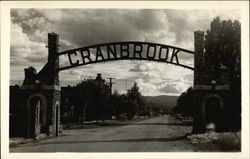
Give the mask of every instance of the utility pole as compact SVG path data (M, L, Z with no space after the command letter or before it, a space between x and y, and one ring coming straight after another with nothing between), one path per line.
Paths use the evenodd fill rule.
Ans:
M128 90L127 85L127 77L125 82L126 88L126 92Z
M111 81L116 78L109 77L111 78L106 78L109 79L110 92L110 97L112 94L112 84L116 84Z

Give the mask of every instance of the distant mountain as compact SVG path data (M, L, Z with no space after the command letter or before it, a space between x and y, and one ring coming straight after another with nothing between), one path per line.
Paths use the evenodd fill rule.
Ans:
M174 107L176 104L178 96L171 96L165 95L161 95L159 96L144 96L144 97L146 101L149 100L149 102L153 102L158 105L164 106L170 108Z

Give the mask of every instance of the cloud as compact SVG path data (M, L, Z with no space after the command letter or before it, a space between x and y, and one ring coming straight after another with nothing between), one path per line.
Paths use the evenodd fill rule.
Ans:
M193 82L194 77L193 74L187 74L183 77L187 80L187 84L188 83L191 85Z
M42 42L36 41L32 41L29 36L28 34L24 33L23 29L19 24L11 23L11 36L10 40L11 40L10 50L11 56L10 54L11 74L11 78L20 80L20 76L22 79L24 75L23 70L25 67L32 66L36 67L37 69L41 69L45 63L47 58L47 50L46 45ZM19 71L15 71L13 70L18 70L19 67ZM13 68L16 67L18 68Z
M11 53L11 57L21 58L25 57L27 52L31 52L30 43L31 43L28 36L27 35L23 33L23 28L16 24L12 24L11 29L11 47L10 45Z
M165 13L170 25L169 24L169 29L173 32L175 33L176 41L176 45L180 47L183 47L187 49L193 50L194 44L194 39L189 37L193 37L194 31L201 30L205 30L209 29L211 21L218 16L222 19L240 20L240 14L239 10L222 10L224 9L216 10L201 10L197 9L189 10L182 9L184 10L173 10L169 9L171 10L164 10Z
M53 27L51 23L49 22L48 17L45 17L42 13L37 10L33 9L12 9L11 12L11 19L13 23L18 25L23 29L23 33L28 34L30 40L32 41L36 41L43 42L43 43L47 42L47 34L49 30Z
M164 93L173 94L179 94L180 92L180 90L179 90L173 86L169 84L165 84L164 86L159 88L159 91Z
M157 30L161 30L163 29L162 26L168 24L165 13L164 14L163 10L156 10L144 9L142 10L133 10L129 13L133 13L131 14L127 14L125 15L125 19L130 22L130 24L135 26L138 30L149 31L157 32L155 31ZM166 27L169 25L165 26Z
M239 19L239 12L232 10L171 10L167 9L163 10L158 9L154 10L150 9L11 9L11 32L10 77L12 81L14 79L23 80L23 68L30 66L35 67L38 71L45 65L48 55L46 46L47 44L47 37L49 32L54 32L59 33L60 51L101 43L123 41L143 41L166 44L192 50L194 46L193 37L194 30L208 30L211 20L217 16L224 18ZM63 81L81 80L90 76L96 76L97 73L102 73L104 78L110 77L114 77L117 83L113 86L124 92L126 91L125 82L127 80L128 89L135 80L140 87L143 94L153 95L168 94L179 94L191 85L193 80L193 71L172 65L168 64L143 61L120 61L116 62L102 63L79 67L65 71L60 72L60 80ZM189 66L193 66L193 55L182 54L180 51L179 56L179 61ZM65 66L69 62L67 56L60 56L60 64Z
M180 94L188 88L190 86L183 84L184 85L179 85L179 83L175 82L174 83L172 79L170 82L165 82L157 83L157 84L147 81L146 81L141 78L139 78L134 81L138 84L138 85L142 94L145 95L153 95L153 96L165 94L166 95L176 95L176 96Z
M163 42L169 42L173 43L175 40L175 34L168 30L169 24L165 14L162 10L126 10L122 9L102 10L85 9L81 10L71 10L67 9L55 10L48 9L42 10L36 10L32 9L25 12L22 10L12 10L12 19L14 23L18 23L23 28L25 33L31 33L31 40L37 39L37 40L41 39L46 40L46 32L57 32L63 40L67 39L68 44L72 44L72 47L88 45L106 42L136 40L140 41ZM62 49L70 47L62 45Z
M134 81L138 84L138 85L140 89L140 93L141 91L143 95L158 95L157 87L153 84L149 83L145 83L142 79L139 78Z
M142 77L143 80L147 82L157 82L161 80L160 74L156 72L152 72L154 71L150 72L143 72L141 77Z
M162 65L157 65L157 63L152 63L150 62L144 63L145 62L137 64L132 68L128 70L134 72L138 72L153 71L161 71L162 69Z

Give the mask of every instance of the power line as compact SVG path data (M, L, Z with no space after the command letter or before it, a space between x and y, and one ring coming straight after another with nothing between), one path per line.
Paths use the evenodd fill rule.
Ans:
M115 78L110 77L105 79L109 79L110 93L111 96L112 94L112 85L116 83L112 82L113 78L114 80Z

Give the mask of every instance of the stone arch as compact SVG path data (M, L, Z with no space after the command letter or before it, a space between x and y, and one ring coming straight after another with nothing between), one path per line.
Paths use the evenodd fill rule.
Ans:
M206 110L207 108L207 104L206 106L207 102L209 102L211 100L217 100L217 101L219 105L219 107L217 108L219 112L218 113L218 122L213 124L217 124L216 125L217 128L220 121L221 116L224 105L222 97L217 94L213 93L208 93L210 94L207 94L203 97L202 102L202 115L204 123L206 123L207 119L208 119L207 116Z
M47 100L45 96L41 93L34 93L27 98L26 103L27 122L28 132L28 137L34 136L37 137L40 133L45 131L45 128L44 128L40 126L44 126L45 127L47 123ZM34 110L34 108L30 108L33 106L31 105L33 100L35 100L39 101L39 108L35 108L35 111L37 112L33 112ZM34 128L30 127L31 122L36 122L34 123L35 125L34 130L31 130ZM30 114L32 113L35 113L35 115Z

